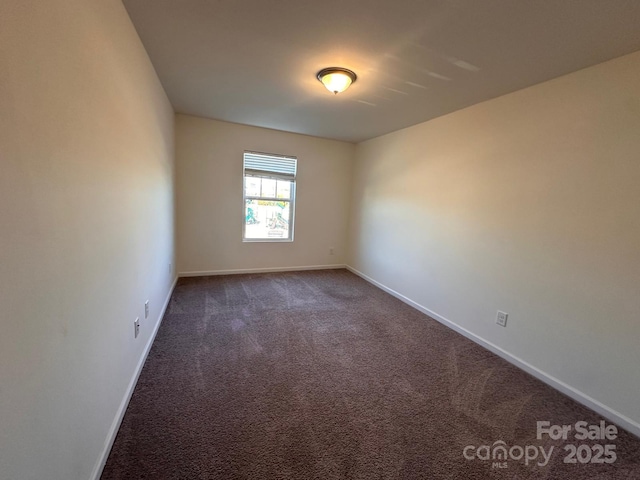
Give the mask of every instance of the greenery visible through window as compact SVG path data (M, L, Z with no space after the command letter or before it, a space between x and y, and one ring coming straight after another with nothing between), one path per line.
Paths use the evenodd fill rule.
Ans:
M244 152L244 182L243 195L244 207L243 240L248 241L293 241L294 206L297 163L297 158L251 152Z

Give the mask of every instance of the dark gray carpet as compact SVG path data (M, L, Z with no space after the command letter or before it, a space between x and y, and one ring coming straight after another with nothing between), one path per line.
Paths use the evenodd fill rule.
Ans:
M344 270L180 279L132 398L101 479L477 479L640 479L640 440L622 431L616 441L554 441L536 439L536 420L548 420L555 424L599 423L600 417L463 337ZM505 469L481 459L468 460L462 455L465 445L490 446L500 440L511 446L555 447L548 465L540 466L520 460L509 460ZM566 444L614 444L618 459L612 464L564 464Z

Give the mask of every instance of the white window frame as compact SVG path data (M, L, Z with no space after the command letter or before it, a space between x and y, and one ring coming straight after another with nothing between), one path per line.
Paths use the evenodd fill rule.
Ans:
M242 183L242 191L243 195L242 206L242 241L250 243L261 242L275 243L290 242L294 242L295 208L297 157L293 156L252 151L244 151L243 156ZM286 180L291 182L290 199L275 198L263 196L250 196L246 195L246 176L245 159L247 154L259 155L274 158L280 158L295 161L295 169L293 176L272 171L266 170L263 171L253 170L249 176L279 180ZM287 238L246 238L246 203L248 199L251 200L260 200L280 202L285 201L289 203L289 226Z

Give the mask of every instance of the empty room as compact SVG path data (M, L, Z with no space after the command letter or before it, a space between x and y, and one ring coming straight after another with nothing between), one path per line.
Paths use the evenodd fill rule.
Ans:
M640 479L640 2L626 0L488 1L460 0L352 0L316 2L305 0L1 0L0 17L0 480L199 480Z

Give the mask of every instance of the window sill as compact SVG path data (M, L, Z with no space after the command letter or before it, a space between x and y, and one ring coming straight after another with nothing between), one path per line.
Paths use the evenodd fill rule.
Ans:
M293 243L293 239L285 239L271 238L268 238L264 239L243 239L242 242L245 243Z

